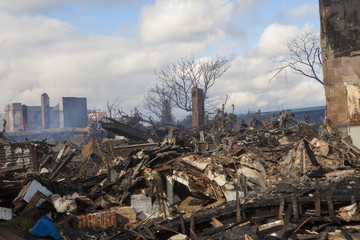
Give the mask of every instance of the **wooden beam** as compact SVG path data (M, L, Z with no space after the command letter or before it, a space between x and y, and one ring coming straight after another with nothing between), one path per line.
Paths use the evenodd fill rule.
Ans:
M292 196L292 203L293 207L294 219L298 220L299 219L298 204L297 200L295 196Z
M279 233L278 238L282 238L287 230L289 222L290 222L291 215L293 208L292 204L289 204L287 207L284 220L284 225L283 227Z
M327 201L329 216L330 218L334 218L335 214L334 216L334 210L332 198L330 194L328 195L327 196Z
M190 235L191 237L195 237L197 236L195 232L195 219L196 221L195 216L193 213L191 217L190 228Z
M184 219L182 215L180 213L180 220L182 232L182 234L187 235L188 235L187 232L187 231Z
M321 215L321 207L320 196L318 192L317 192L315 196L315 216L320 217Z
M215 228L220 227L224 225L218 220L214 217L211 218L212 222L211 220L210 224L213 225Z
M51 198L46 196L42 193L39 191L38 190L26 206L22 211L20 215L22 215L31 209L35 207L37 202L42 198L51 203L52 203Z
M237 222L241 222L242 220L241 211L240 200L239 193L237 190L236 199L236 216Z
M356 202L356 198L353 194L353 196L351 196L351 204L357 203Z
M282 198L280 201L279 210L278 217L279 219L283 219L284 209L285 204L285 200Z

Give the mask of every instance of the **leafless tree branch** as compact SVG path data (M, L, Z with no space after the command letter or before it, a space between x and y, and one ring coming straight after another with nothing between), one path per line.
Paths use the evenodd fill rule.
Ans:
M295 73L311 78L315 80L321 84L323 84L322 80L319 76L322 70L321 52L320 43L320 38L318 34L313 32L301 32L298 36L287 42L287 46L289 51L288 56L284 59L276 62L280 65L271 71L271 76L270 80L281 77L283 73L285 78L287 77L286 72L287 69L291 69Z
M106 104L107 110L107 116L110 118L120 117L122 114L122 112L120 104L120 98L118 97L113 101L115 102L110 103L108 100Z

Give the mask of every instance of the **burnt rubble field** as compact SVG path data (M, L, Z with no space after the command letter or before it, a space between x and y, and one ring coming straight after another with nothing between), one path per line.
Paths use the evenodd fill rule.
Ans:
M247 122L238 121L235 115L219 111L212 121L197 129L187 129L177 126L153 125L147 128L140 124L137 116L124 119L102 119L97 127L93 125L88 136L81 143L61 142L52 145L45 141L13 142L6 138L6 133L2 134L0 153L0 239L209 239L360 239L360 211L358 205L360 198L359 151L348 139L344 139L324 121L321 125L295 120L289 112L282 112L278 118L260 119L256 114ZM101 136L104 130L107 137Z

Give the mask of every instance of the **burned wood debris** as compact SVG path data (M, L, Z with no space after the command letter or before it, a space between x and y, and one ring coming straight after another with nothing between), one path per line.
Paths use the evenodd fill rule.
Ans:
M139 119L129 118L126 123L109 118L101 121L103 128L108 131L107 136L122 135L115 138L100 138L98 133L80 147L66 142L51 145L45 142L33 142L13 143L2 141L0 145L0 239L27 239L43 237L50 239L360 239L360 212L358 202L360 198L360 150L341 137L325 121L321 126L293 119L290 112L282 112L277 119L261 119L257 113L247 122L238 121L235 115L220 110L214 118L203 126L195 130L172 126L165 132L164 127L159 126L149 129L139 124Z

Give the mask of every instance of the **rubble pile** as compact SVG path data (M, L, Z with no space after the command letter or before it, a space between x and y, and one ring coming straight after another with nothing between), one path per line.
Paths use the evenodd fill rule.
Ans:
M320 126L293 119L289 111L282 112L278 118L261 120L259 113L247 122L237 121L236 116L219 111L217 115L203 127L189 130L174 125L165 133L164 128L157 127L149 130L139 124L139 119L128 118L126 122L113 119L103 119L100 124L113 138L100 138L98 132L80 147L65 142L50 146L46 141L38 142L11 143L4 141L0 144L0 239L27 239L45 237L49 239L360 239L359 189L360 177L358 169L360 150L337 134L326 121Z

